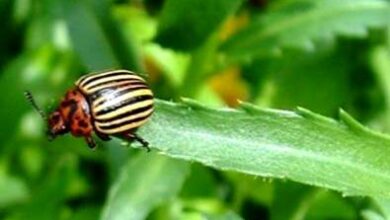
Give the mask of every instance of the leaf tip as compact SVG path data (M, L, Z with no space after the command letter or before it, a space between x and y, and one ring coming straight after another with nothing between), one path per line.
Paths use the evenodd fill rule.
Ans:
M369 133L371 132L356 120L349 114L344 110L340 108L339 111L339 117L341 122L345 124L348 128L355 132L360 134L363 133Z
M372 136L382 138L388 140L390 140L390 137L387 135L377 131L371 130L363 125L355 119L352 116L342 109L340 109L339 112L339 117L342 122L350 129L354 132L358 134L363 135Z
M193 99L188 98L184 97L179 98L181 99L182 103L192 109L210 110L213 109Z
M246 112L246 113L251 114L256 113L260 111L260 108L255 105L254 105L250 103L239 100L238 99L239 107L239 108Z
M305 108L299 106L297 107L296 108L296 113L302 117L308 119L316 121L328 123L335 124L336 122L336 121L332 119L321 115L313 112Z

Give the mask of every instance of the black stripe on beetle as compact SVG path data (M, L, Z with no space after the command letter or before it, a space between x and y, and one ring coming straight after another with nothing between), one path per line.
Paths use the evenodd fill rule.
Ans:
M117 116L107 119L95 119L97 122L104 123L115 121L120 119L129 117L130 116L136 115L140 113L151 111L153 110L153 105L148 105L146 106L132 110L133 111L126 112L122 114L118 114Z
M114 124L106 126L99 126L103 129L116 129L127 126L127 125L131 125L133 123L142 121L146 119L150 116L151 113L147 115L146 116L133 119L125 121L121 123Z
M120 109L126 107L124 106L129 106L134 104L142 102L142 101L151 100L153 99L153 96L149 95L143 95L141 96L131 97L130 99L124 100L123 100L115 105L111 105L107 107L100 111L96 112L96 116L100 116Z
M104 72L96 74L91 74L84 77L77 83L79 86L84 87L88 85L90 83L99 79L109 79L113 77L113 76L128 75L134 75L132 72L124 70L120 70L118 71L114 71Z
M117 91L113 90L112 89L108 91L107 89L106 94L107 92L106 96L115 96L115 99L120 99L120 97L135 91L143 89L149 90L147 86L145 84L143 85L139 85L128 87L124 87L124 89L117 89ZM102 105L108 100L102 99L99 101L95 101L93 105L97 107ZM95 99L96 100L98 97L95 98Z

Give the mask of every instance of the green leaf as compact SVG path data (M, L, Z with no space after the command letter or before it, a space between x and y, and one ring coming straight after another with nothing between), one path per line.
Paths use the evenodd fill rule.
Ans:
M89 205L90 206L83 206L75 211L72 216L71 219L74 220L95 220L99 218L99 215L100 207L97 207Z
M266 177L285 178L312 185L333 189L341 192L345 195L369 195L383 197L390 197L388 189L390 182L390 163L388 159L390 152L390 138L381 134L374 133L361 125L345 112L340 110L340 121L336 121L300 108L296 112L261 109L249 104L242 104L242 110L224 109L211 109L187 99L184 104L176 104L157 100L156 107L156 112L149 123L140 129L140 135L150 142L152 147L171 157L194 161L223 170L232 170L244 173Z
M0 208L3 208L12 205L14 205L28 198L29 193L25 182L21 179L10 175L2 170L0 172L0 195L1 193L0 202ZM3 167L0 168L3 169Z
M193 164L191 167L191 172L184 184L180 194L180 197L185 200L188 199L195 199L204 198L217 197L218 195L217 185L217 181L210 168L205 167L198 164ZM202 188L197 186L202 185Z
M109 42L114 54L115 54L117 59L120 63L120 66L124 68L130 69L137 72L143 72L140 58L133 38L133 34L125 36L124 31L125 29L120 27L119 24L118 19L114 19L110 10L112 1L110 0L87 0L91 3L87 5L92 6L94 14L98 20L100 25L102 28L106 37Z
M387 219L378 213L374 211L370 210L364 210L361 212L362 218L362 219L367 220L387 220Z
M382 215L383 215L385 219L390 219L390 200L388 199L383 199L373 198L373 202L377 207Z
M390 2L382 0L346 0L342 1L334 0L319 0L317 1L307 0L305 1L289 1L283 6L270 11L252 22L248 26L228 40L221 48L230 58L245 60L279 51L279 49L286 47L293 48L299 48L307 50L313 50L316 46L315 42L320 41L322 44L327 41L333 40L335 35L343 35L353 37L366 36L368 28L373 27L384 27L390 23Z
M390 131L390 76L389 71L390 73L390 38L389 40L389 46L383 46L377 47L371 51L370 61L374 75L378 80L378 87L383 91L384 99L386 107L384 110L382 117L378 117L377 122L379 125L380 129L386 131Z
M269 59L267 64L272 67L268 70L263 69L258 72L252 73L257 76L267 71L271 73L267 78L269 84L273 85L273 89L271 93L267 91L263 91L263 93L268 92L269 96L263 95L259 97L258 103L264 103L269 100L267 104L275 108L290 109L298 105L324 115L334 115L340 106L345 106L346 101L350 92L350 62L346 59L344 54L332 50L319 53L299 53L285 54L282 59Z
M75 157L70 156L68 157L63 157L54 164L53 163L54 168L53 172L49 175L45 181L44 180L31 197L29 202L17 213L18 219L46 220L59 219L61 213L60 211L63 205L67 195L67 191L74 171L76 161Z
M202 219L211 220L242 220L242 218L238 215L232 211L228 211L228 212L221 214L217 215L205 214Z
M275 197L271 209L271 220L282 220L286 219L297 220L305 219L306 214L312 203L318 190L316 188L310 187L300 184L289 182L285 183L277 183L275 189Z
M242 218L237 214L232 211L227 211L221 214L213 214L205 213L198 211L194 211L190 212L186 212L181 214L180 217L176 218L177 219L196 220L242 220Z
M23 114L29 107L26 103L23 95L23 91L27 89L26 84L22 79L23 74L21 74L23 70L22 65L27 63L29 59L35 58L29 54L22 56L18 59L16 59L7 67L5 67L0 77L0 86L10 94L16 94L12 97L6 95L0 97L1 104L8 107L6 108L0 108L0 119L6 126L2 126L0 129L0 138L4 144L9 138L11 138L17 129L17 127Z
M315 199L312 204L305 217L305 219L316 219L320 220L335 219L343 219L347 220L348 219L353 220L358 219L358 216L355 209L356 209L348 199L343 198L339 195L331 191L319 190L319 192L315 195ZM333 212L329 212L330 209Z
M181 161L175 160L152 153L147 154L143 152L138 157L128 161L127 165L124 166L119 178L112 187L110 193L109 197L102 214L102 219L108 219L112 220L119 219L130 219L135 220L140 219L144 219L151 210L177 194L185 180L189 170L189 165Z
M215 0L211 1L207 0L188 0L184 1L180 0L167 0L164 5L158 28L158 33L155 40L164 47L168 47L179 50L191 50L196 48L202 44L221 24L224 20L236 10L242 1L240 0Z
M245 206L245 202L250 201L260 204L264 207L270 207L274 199L274 186L273 182L268 180L255 178L252 176L240 173L234 172L223 172L226 179L227 177L228 182L233 183L235 187L232 197L231 202L231 206L233 210L242 210Z
M357 217L351 205L339 195L334 192L312 187L304 186L305 185L289 182L277 182L276 187L273 204L271 210L271 220L281 220L288 219L293 220L314 219L318 220L333 219L356 219ZM333 210L330 213L329 210Z
M70 39L74 49L80 58L82 63L86 66L89 71L99 71L118 68L127 68L136 71L142 71L143 70L138 52L135 47L133 40L130 36L125 37L123 31L119 27L118 22L110 16L107 8L109 2L105 1L92 1L92 3L85 1L77 2L72 0L70 1L62 1L61 3L64 9L64 16L69 32Z
M74 0L69 1L62 1L64 12L64 18L68 28L71 41L74 49L77 53L82 61L82 63L86 65L89 70L100 71L106 69L111 69L119 67L119 63L116 58L112 47L109 43L108 39L99 23L98 19L92 8L89 7L84 1L78 2Z

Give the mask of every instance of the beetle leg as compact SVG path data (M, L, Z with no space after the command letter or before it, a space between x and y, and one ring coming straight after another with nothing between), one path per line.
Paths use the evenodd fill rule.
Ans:
M149 147L149 143L141 137L134 133L125 133L127 134L123 134L124 138L125 138L130 141L136 140L138 142L142 145L142 147L146 148L147 152L150 152L151 149Z
M110 136L99 132L95 132L98 137L102 140L104 141L108 141L112 139L109 137Z
M95 142L91 136L86 136L85 139L89 147L89 148L94 149L95 149L96 145L96 143Z

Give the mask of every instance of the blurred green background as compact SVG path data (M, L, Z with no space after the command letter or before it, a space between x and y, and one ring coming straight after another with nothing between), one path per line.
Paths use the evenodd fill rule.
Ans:
M82 140L67 135L49 143L44 134L46 125L25 99L23 91L27 89L32 91L38 103L48 112L53 110L65 92L81 76L89 72L123 68L138 72L146 76L157 98L175 101L187 96L213 107L227 106L236 107L239 99L264 107L291 109L301 106L329 117L336 117L339 107L343 108L364 124L384 132L390 132L390 10L389 1L369 0L352 1L312 0L115 0L0 0L0 104L0 219L227 219L385 219L383 212L379 210L378 203L388 208L390 203L369 198L342 197L339 193L286 181L280 181L212 169L199 164L173 160L154 152L147 154L141 149L126 148L119 138L106 143L100 142L97 150L91 151ZM123 195L123 199L112 202L108 193ZM126 188L115 187L121 180L130 182ZM116 207L129 207L128 213L118 213Z

